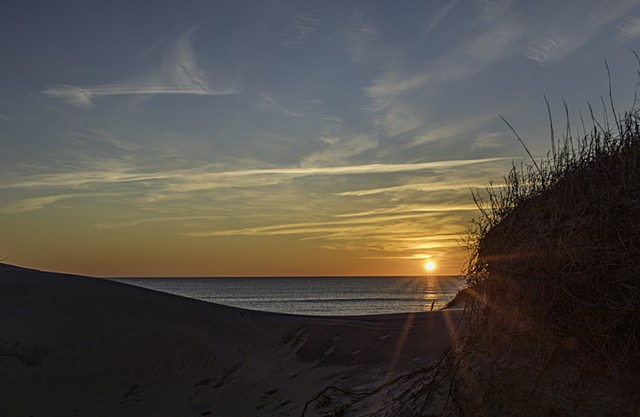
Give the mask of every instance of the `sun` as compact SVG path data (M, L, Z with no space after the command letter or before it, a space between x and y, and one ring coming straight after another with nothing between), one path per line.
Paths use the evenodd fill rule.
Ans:
M424 266L427 271L431 271L435 270L436 266L436 264L432 261L427 261Z

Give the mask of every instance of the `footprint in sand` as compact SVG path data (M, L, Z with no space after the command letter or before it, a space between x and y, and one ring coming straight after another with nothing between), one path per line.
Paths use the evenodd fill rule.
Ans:
M278 406L277 407L279 408L284 406L292 402L290 401L292 400L288 400L286 401L280 402Z
M128 402L141 402L142 400L136 397L143 391L143 390L142 386L137 384L133 384L128 391L123 394L123 398L124 398L120 403L121 405L124 404Z
M335 349L335 345L330 346L324 353L323 356L327 356L331 354Z
M194 387L204 386L208 386L213 380L210 378L205 378L195 384Z

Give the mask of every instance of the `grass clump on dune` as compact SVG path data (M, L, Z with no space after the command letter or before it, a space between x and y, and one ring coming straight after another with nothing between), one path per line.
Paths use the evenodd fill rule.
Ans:
M640 113L635 107L621 115L617 114L611 100L608 117L600 124L591 112L590 130L582 123L583 134L578 138L572 137L568 117L566 132L560 140L555 140L552 125L551 132L552 151L541 162L531 158L529 162L512 168L501 187L489 186L484 196L474 196L482 215L470 227L468 246L471 257L466 271L467 283L473 292L466 309L469 331L464 352L471 357L502 361L504 370L517 371L519 378L501 388L501 395L513 393L523 413L537 401L547 412L569 413L582 407L582 414L590 405L553 405L553 394L543 394L544 377L555 381L569 391L569 385L577 402L581 391L607 393L621 401L611 412L625 415L625 401L639 392L640 372ZM578 388L586 378L590 387Z
M582 135L572 136L568 121L565 134L557 141L552 130L552 149L545 159L531 161L512 168L502 185L488 187L484 195L473 195L482 214L471 225L468 238L469 260L465 273L467 286L452 303L465 301L464 319L460 334L453 328L452 346L439 362L398 378L369 393L341 393L349 400L339 412L347 415L464 417L470 416L637 416L640 399L640 110L634 108L619 116L610 104L610 120L598 122L590 109L590 129L581 123Z

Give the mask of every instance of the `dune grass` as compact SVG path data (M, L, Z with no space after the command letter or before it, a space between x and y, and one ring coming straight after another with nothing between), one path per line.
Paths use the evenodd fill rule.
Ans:
M551 121L551 149L545 158L535 160L513 128L530 158L528 162L513 166L501 185L487 187L486 192L473 195L481 214L470 226L467 241L469 259L465 272L467 285L450 305L465 302L463 331L440 361L383 385L373 393L323 392L343 401L333 415L417 416L637 416L640 399L640 110L634 106L623 114L617 113L610 98L603 121L599 121L590 106L588 124L581 118L578 132L573 136L566 105L567 122L564 134L557 140Z
M469 311L469 317L474 323L495 312L508 313L509 319L519 317L526 320L531 329L546 337L557 338L577 337L595 353L625 357L640 357L640 126L637 109L616 120L616 131L597 125L580 140L574 142L570 136L565 136L559 151L536 165L524 165L512 168L503 187L488 187L488 199L474 196L483 215L474 221L470 233L470 260L466 272L467 282L478 294Z
M469 261L465 272L467 283L473 294L467 303L465 314L469 326L464 351L473 356L483 351L483 358L500 359L504 369L518 369L523 387L519 401L524 405L530 403L543 375L549 375L554 367L573 374L572 384L589 375L592 392L612 391L612 396L624 400L639 394L640 372L640 112L636 106L621 114L617 113L610 95L608 104L603 100L604 120L598 120L590 106L588 123L581 117L577 135L573 135L567 110L566 131L558 140L551 121L551 151L541 160L531 159L518 166L514 165L500 186L488 186L485 193L473 195L481 214L470 226L467 242ZM513 386L502 391L517 391L519 387Z

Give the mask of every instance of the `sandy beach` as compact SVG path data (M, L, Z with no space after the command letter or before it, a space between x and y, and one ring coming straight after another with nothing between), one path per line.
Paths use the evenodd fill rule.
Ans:
M307 403L328 387L357 392L372 390L406 373L438 361L450 346L462 314L460 309L428 313L351 317L308 317L250 311L207 303L95 278L43 272L3 265L0 269L0 379L0 415L9 416L300 416ZM318 415L318 409L310 402L304 415Z

